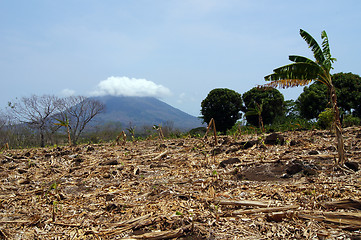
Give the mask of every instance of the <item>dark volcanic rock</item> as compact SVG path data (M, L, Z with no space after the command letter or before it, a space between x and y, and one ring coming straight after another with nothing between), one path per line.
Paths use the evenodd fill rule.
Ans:
M299 144L299 142L295 140L291 140L290 142L290 146L295 146Z
M312 150L307 154L312 155L317 155L320 153L316 150Z
M303 170L303 174L307 176L312 176L317 175L317 170L312 168L306 168Z
M221 168L222 166L223 168L227 166L226 165L234 164L236 163L240 163L241 161L237 158L230 158L228 159L223 161L219 164Z
M302 171L304 169L304 165L302 163L298 162L294 162L290 164L286 169L286 173L290 175L293 175L297 173Z
M275 145L278 144L283 145L285 141L284 136L278 133L273 133L269 135L265 138L265 144Z
M356 172L357 171L359 170L359 166L358 162L346 162L345 165L352 170Z
M252 147L259 142L257 140L253 140L251 141L241 142L241 145L243 149L247 149Z
M115 159L111 159L113 160L108 160L102 163L101 165L117 165L120 163Z

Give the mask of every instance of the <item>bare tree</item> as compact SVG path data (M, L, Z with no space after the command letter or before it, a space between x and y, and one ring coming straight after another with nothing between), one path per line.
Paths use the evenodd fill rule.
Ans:
M8 123L8 121L7 117L4 113L0 111L0 150L2 146L7 143L7 136L6 127Z
M7 124L7 120L5 114L4 115L1 111L0 113L0 131L3 130L3 129L6 125Z
M40 136L40 146L43 147L45 146L45 134L51 125L52 118L55 114L59 112L60 108L60 99L53 95L45 95L41 96L33 95L30 97L23 97L19 99L12 103L10 101L9 104L10 112L13 116L19 123L23 123L27 124L32 128L38 131Z
M104 104L99 101L82 96L72 96L62 99L63 112L62 110L61 114L61 121L68 121L69 125L70 133L72 140L73 144L76 144L81 134L90 121L97 115L102 112L105 108Z

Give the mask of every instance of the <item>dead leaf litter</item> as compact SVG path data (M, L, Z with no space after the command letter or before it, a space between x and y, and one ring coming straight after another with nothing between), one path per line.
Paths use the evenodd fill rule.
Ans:
M83 145L74 147L65 146L37 149L7 150L0 154L0 239L194 239L361 239L361 215L360 186L361 176L358 167L361 157L361 128L346 128L344 132L347 156L354 170L346 171L334 168L334 160L337 155L334 135L328 131L298 131L279 133L284 142L264 142L265 137L245 134L239 137L219 136L217 146L212 142L214 138L202 139L192 138L127 142L122 145L102 144Z

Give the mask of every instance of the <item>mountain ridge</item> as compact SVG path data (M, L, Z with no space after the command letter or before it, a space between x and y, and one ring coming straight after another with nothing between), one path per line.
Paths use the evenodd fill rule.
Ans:
M101 124L109 122L120 122L124 128L130 124L134 126L147 126L171 124L177 129L186 130L202 126L202 120L182 111L154 97L139 97L117 96L109 96L93 97L91 98L102 102L105 106L105 111L95 117L95 121Z

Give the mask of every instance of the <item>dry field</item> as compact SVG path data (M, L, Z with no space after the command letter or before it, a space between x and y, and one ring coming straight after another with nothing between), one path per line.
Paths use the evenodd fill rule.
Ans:
M218 136L218 144L213 146L213 137L206 141L196 138L128 142L121 146L107 144L87 145L38 149L8 150L0 153L0 239L200 239L361 239L361 210L360 191L361 171L347 171L333 168L333 162L337 153L334 146L334 136L328 131L297 131L282 133L285 138L284 145L263 143L257 135L242 135L237 139L227 136ZM349 128L344 130L348 160L358 163L361 158L361 128Z

